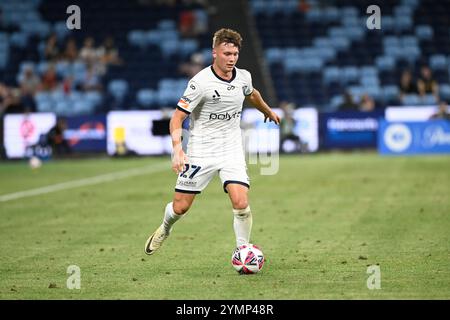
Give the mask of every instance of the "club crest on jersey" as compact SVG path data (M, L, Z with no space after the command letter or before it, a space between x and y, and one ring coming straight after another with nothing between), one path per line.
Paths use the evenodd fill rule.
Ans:
M220 101L220 95L217 90L214 90L215 94L213 94L212 98L212 102L215 103L221 102Z

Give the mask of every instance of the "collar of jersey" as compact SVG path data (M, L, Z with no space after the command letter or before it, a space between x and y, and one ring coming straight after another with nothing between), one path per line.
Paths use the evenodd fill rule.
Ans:
M232 72L232 76L230 80L227 80L219 76L215 71L212 65L210 66L211 70L216 77L220 80L225 82L230 83L235 79L236 75L237 71L236 73L236 68L234 67Z

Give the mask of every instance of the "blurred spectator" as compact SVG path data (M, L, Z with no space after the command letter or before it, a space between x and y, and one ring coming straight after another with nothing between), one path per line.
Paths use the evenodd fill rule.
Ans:
M190 61L185 63L181 64L179 69L181 74L185 75L191 78L194 76L204 68L204 59L202 54L198 53L195 53L191 55L191 57Z
M123 60L119 57L119 52L114 42L114 37L108 36L104 41L102 45L98 50L99 59L101 63L99 73L101 74L105 74L109 65L123 65Z
M79 57L87 64L95 64L98 62L99 58L98 51L94 48L95 43L94 38L90 37L87 37L84 42L84 44L81 50L80 49Z
M411 71L405 69L402 73L400 80L399 86L400 96L400 101L403 101L405 95L414 94L418 94L418 89L416 84L413 80L412 76Z
M293 115L295 108L294 104L283 101L280 104L280 108L283 112L283 116L280 123L280 141L281 151L289 153L292 152L300 151L300 139L294 132L295 124L295 120L293 117Z
M34 95L40 89L41 83L40 79L34 72L33 67L26 67L24 73L23 77L20 81L20 89L21 101L24 106L34 112L35 108Z
M435 119L450 120L450 114L448 111L448 106L446 102L445 101L441 101L439 104L438 111L429 118L431 119Z
M63 79L62 86L63 92L67 95L75 89L76 89L75 86L74 78L72 75L68 75Z
M83 83L82 82L82 87L84 91L101 91L102 89L102 85L100 79L100 77L96 68L93 64L88 64L86 74Z
M419 92L420 95L423 96L427 94L433 94L436 98L436 100L439 100L438 94L439 90L439 87L437 82L433 77L431 71L431 69L427 66L422 66L421 68L421 72L420 77L417 82L417 85Z
M47 133L48 142L52 148L54 155L71 154L71 149L68 143L64 138L64 132L67 128L67 124L65 118L59 118L55 126L49 130L48 135Z
M354 101L353 97L350 92L345 92L344 95L344 101L339 105L338 110L339 111L358 111L359 107Z
M63 54L63 59L71 63L76 61L78 57L78 50L76 42L73 38L72 38L67 41Z
M51 34L47 41L44 52L44 56L45 60L50 60L48 61L54 62L58 59L60 55L60 51L58 47L56 34Z
M23 113L26 109L21 100L20 90L17 88L10 88L0 82L0 114L9 113Z
M298 8L300 12L305 14L306 13L310 10L311 6L308 2L309 1L304 0L300 0L299 3Z
M359 110L365 112L370 112L375 110L375 103L374 99L367 94L363 94L361 98L360 106Z
M42 77L42 81L41 86L42 90L47 91L51 91L55 89L58 85L58 81L55 67L52 63L45 72Z
M195 36L195 15L193 11L191 10L185 10L180 13L179 22L179 28L178 28L180 32L183 37L190 37Z

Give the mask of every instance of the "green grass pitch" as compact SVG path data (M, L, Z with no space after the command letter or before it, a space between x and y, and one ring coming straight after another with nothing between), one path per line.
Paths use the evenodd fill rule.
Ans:
M382 157L374 153L330 154L281 157L279 174L268 176L260 175L260 166L249 165L251 181L250 202L253 214L252 242L261 246L267 259L262 271L257 275L243 276L235 272L230 262L234 244L231 206L217 176L197 199L187 215L175 225L173 232L160 251L150 257L142 253L146 238L161 223L164 205L171 200L176 176L171 170L168 158L61 160L44 164L42 168L32 171L25 162L0 162L0 196L12 193L128 169L163 163L167 169L113 181L12 200L0 203L0 299L329 299L450 299L450 160L449 156ZM81 289L68 289L66 285L69 265L78 265L81 271ZM368 266L379 265L381 288L372 290L367 288Z

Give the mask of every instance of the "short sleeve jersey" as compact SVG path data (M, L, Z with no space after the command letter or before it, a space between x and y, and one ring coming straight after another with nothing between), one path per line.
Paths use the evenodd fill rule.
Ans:
M232 155L235 153L239 153L243 154L241 130L240 129L240 118L244 99L253 92L251 74L247 70L234 68L231 80L224 79L217 75L212 66L209 66L201 71L190 80L184 93L178 103L177 108L182 111L190 115L189 140L187 148L187 155L191 157L212 157Z

